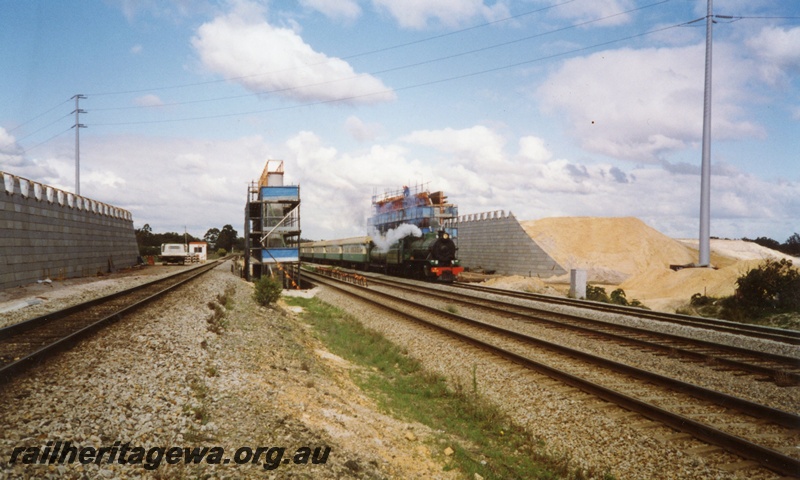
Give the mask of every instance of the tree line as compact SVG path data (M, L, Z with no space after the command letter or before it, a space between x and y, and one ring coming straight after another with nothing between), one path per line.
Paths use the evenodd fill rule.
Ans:
M760 237L753 239L744 238L741 240L755 243L768 248L793 256L800 257L800 234L794 232L783 244L773 239L766 237Z
M224 226L220 229L216 228L210 228L202 238L198 238L186 233L169 232L163 233L154 233L149 224L145 224L142 228L134 229L140 256L155 255L159 255L161 245L167 243L175 243L184 244L190 242L204 241L208 243L208 252L216 252L223 250L226 252L231 252L237 250L242 251L244 248L244 239L238 236L238 232L229 224Z

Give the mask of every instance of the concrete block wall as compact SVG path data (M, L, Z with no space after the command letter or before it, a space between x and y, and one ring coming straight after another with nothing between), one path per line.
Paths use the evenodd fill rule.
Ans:
M544 251L524 230L512 213L505 214L502 210L462 216L458 218L458 256L463 266L473 269L495 270L498 274L531 276L543 278L567 274L566 270Z
M138 252L132 217L128 211L0 171L0 290L49 278L56 279L95 275L99 272L105 273L114 269L129 267L136 264Z

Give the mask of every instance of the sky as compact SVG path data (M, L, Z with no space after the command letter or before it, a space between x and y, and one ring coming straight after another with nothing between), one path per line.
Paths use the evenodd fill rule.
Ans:
M366 235L372 197L408 185L443 191L462 215L504 211L523 221L565 216L633 217L674 238L697 238L699 230L707 2L703 0L84 0L79 2L0 0L0 171L75 192L76 109L80 109L80 194L131 211L136 229L148 223L154 232L184 231L201 238L209 229L231 224L242 236L248 186L258 179L268 159L284 160L284 183L300 185L302 238L329 239ZM767 237L783 242L800 228L800 0L719 0L714 4L711 119L711 237Z

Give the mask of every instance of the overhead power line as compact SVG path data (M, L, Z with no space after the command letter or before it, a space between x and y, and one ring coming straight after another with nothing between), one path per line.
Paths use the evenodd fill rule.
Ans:
M45 129L58 122L71 115L71 112L64 115L32 132L22 137L16 138L18 142L26 139ZM19 126L14 129L8 131L10 132L20 127ZM59 105L60 107L63 103ZM30 122L25 122L28 123Z
M15 127L6 131L10 133L20 128L25 125L34 121L60 107L66 103L70 101L70 98L34 117L21 123ZM48 126L53 123L46 125ZM27 137L22 138L28 138ZM41 127L44 128L46 127Z
M68 132L74 128L71 126L66 129L39 143L27 148L24 148L24 152L28 153L29 152L37 148L42 145L43 145Z
M489 22L487 22L438 35L432 36L417 40L341 57L341 61L380 53L405 47L419 44L455 35L504 22L517 19L572 3L577 0L566 0L556 4L525 12ZM289 71L299 68L327 63L327 60L312 64L307 64L302 67L296 67L268 72L242 76L224 78L210 81L133 90L90 93L91 96L106 96L157 91L223 83L239 80ZM664 0L662 3L672 0Z
M173 119L127 122L94 123L95 126L110 126L154 124L214 119L288 110L312 106L337 103L386 94L395 91L402 91L481 75L496 72L589 50L649 35L684 26L691 22L684 22L672 25L587 46L523 61L496 67L409 85L405 86L341 98L311 102L280 107L239 112Z
M653 3L590 20L516 39L458 53L417 62L338 79L292 87L254 92L244 94L180 102L175 102L159 105L95 108L94 111L126 110L195 104L272 94L348 81L367 75L373 76L439 62L498 48L565 31L578 28L667 3L672 0L663 0ZM303 67L295 67L291 69L280 70L267 73L243 77L236 77L237 79L250 78L257 76L264 76ZM388 50L397 47L389 47L380 51ZM408 45L419 42L411 42L400 46ZM439 38L445 35L429 38ZM462 32L468 29L458 31Z

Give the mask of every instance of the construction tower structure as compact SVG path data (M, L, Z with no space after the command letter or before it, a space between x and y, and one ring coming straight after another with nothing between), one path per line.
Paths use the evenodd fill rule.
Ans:
M245 209L245 241L244 276L249 281L254 281L266 276L280 279L285 289L300 288L300 270L299 247L301 230L300 223L300 194L298 185L284 185L284 166L282 160L268 160L258 182L251 182L248 188L247 203Z
M389 190L380 195L373 193L372 200L373 215L368 219L368 234L372 235L376 233L383 235L405 224L412 224L419 228L423 234L445 230L451 238L457 238L458 206L448 202L446 197L442 191L431 192L423 185L417 185L413 187L403 186L402 190Z

